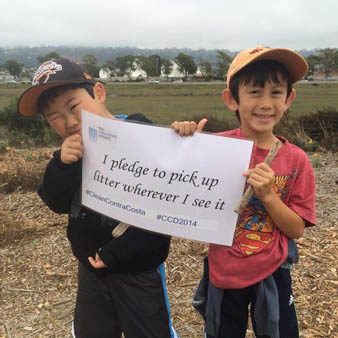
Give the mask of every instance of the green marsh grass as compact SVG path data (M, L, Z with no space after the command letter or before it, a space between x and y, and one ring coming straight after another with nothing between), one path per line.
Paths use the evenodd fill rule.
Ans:
M119 83L115 84L106 84L105 87L108 95L106 102L107 107L113 114L130 114L136 112L140 112L145 114L156 123L166 125L176 120L188 119L194 115L198 115L213 116L231 120L235 119L234 115L227 110L222 100L222 92L225 86L224 83L190 83L174 84ZM292 113L296 116L310 113L325 107L338 107L338 83L307 83L305 84L296 84L295 88L297 93L297 98L291 108ZM6 85L0 84L0 110L10 102L14 98L19 96L29 86L25 85Z

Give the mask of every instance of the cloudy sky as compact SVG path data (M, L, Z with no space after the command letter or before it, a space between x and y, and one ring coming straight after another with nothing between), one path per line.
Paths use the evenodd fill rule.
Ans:
M2 0L0 15L0 46L29 46L52 45L103 46L115 47L120 46L131 46L143 48L161 48L172 47L196 49L201 48L209 49L222 48L232 50L237 50L257 45L268 45L272 47L284 47L296 49L330 48L338 48L338 0L237 0L233 1L221 0L59 0L52 1L46 0Z

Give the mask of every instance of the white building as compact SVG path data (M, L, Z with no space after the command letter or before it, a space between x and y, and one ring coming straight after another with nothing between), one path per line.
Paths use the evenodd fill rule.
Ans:
M200 78L203 77L203 73L198 65L197 70L195 74L195 76Z
M178 79L183 79L185 76L185 74L180 71L179 68L178 64L173 61L171 61L172 67L171 73L168 75L167 76L164 72L164 67L162 67L161 72L161 77L163 77L167 78L171 80Z
M144 80L147 78L147 74L140 66L137 62L138 61L134 61L133 65L134 71L130 68L125 71L125 75L123 76L117 76L114 71L113 71L106 67L100 69L99 74L99 78L106 81L117 81L140 80ZM118 71L115 72L118 73Z
M124 76L117 76L113 71L106 67L100 69L99 74L99 78L106 81L122 81L135 80L133 81L140 80L147 80L147 73L141 68L136 59L133 64L134 71L130 68L126 70ZM177 63L171 60L172 68L170 74L166 75L164 72L164 66L162 66L161 73L161 77L172 81L175 80L181 80L187 76L184 73L180 71ZM197 70L195 76L202 77L203 75L199 67Z
M107 67L103 67L105 68L101 68L99 72L99 78L102 80L110 80L112 76L112 71Z
M4 71L0 71L0 80L1 82L12 81L14 80L14 76L10 75L10 73L6 70L2 70Z
M147 79L147 74L141 67L138 63L136 59L133 63L133 66L134 70L130 69L127 72L128 75L131 80L143 80Z

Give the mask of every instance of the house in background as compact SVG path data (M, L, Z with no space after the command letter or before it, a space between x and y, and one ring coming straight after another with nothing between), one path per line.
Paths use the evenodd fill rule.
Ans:
M134 70L129 68L125 72L125 76L117 76L118 70L114 71L106 67L100 69L99 74L99 78L104 81L126 81L130 80L135 81L143 81L147 80L148 76L146 72L141 67L136 60L133 64ZM171 60L172 67L171 71L168 75L164 73L164 65L161 70L161 74L159 78L162 81L171 81L182 82L184 78L191 78L195 77L200 78L203 76L200 68L198 68L196 74L192 75L186 75L180 71L177 63Z
M138 81L143 81L147 79L147 74L141 67L137 62L138 61L134 61L133 65L134 69L135 70L129 69L127 72L128 75L131 80Z
M195 77L198 78L203 78L203 73L198 65L197 70L195 74Z
M99 78L102 80L106 80L104 81L111 80L112 71L107 67L104 67L99 70Z
M15 81L14 76L9 74L8 70L1 70L0 73L0 82Z
M130 68L126 70L125 74L123 76L119 76L116 74L120 71L118 70L114 71L110 69L107 67L101 68L99 71L99 77L101 80L108 81L115 81L124 82L129 80L138 81L143 81L147 79L147 74L139 65L136 61L133 64L133 66L134 70L130 69Z
M172 67L171 73L167 75L164 72L164 67L162 67L161 72L161 77L166 79L170 81L181 80L184 78L185 78L185 74L180 71L177 63L173 61L171 61Z
M332 70L326 79L324 68L325 67L321 64L317 64L315 65L314 66L314 71L312 76L310 76L313 80L317 80L321 81L325 80L336 81L338 80L338 69Z
M128 75L120 76L116 75L116 73L112 70L107 67L106 67L99 69L99 79L103 81L112 82L125 82L129 80L129 79Z

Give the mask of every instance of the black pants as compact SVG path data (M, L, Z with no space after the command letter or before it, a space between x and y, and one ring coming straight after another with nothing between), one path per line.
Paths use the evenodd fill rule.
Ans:
M94 273L90 272L80 264L78 278L78 289L75 312L74 323L75 338L120 338L123 331L125 338L170 338L169 320L169 316L165 300L161 279L157 270L153 270L136 274L114 274L110 273L103 276L99 276Z
M255 287L253 286L241 289L225 289L221 309L221 323L219 333L217 338L245 338L248 321L248 312L249 304L251 304L250 310L252 319L255 307ZM299 338L297 317L293 301L291 282L290 271L286 269L280 268L273 274L278 291L279 303L279 316L280 314L279 326L280 338ZM256 333L256 338L272 338L267 336L258 336ZM253 327L255 332L255 323L253 319ZM216 338L209 335L207 335L207 338Z

